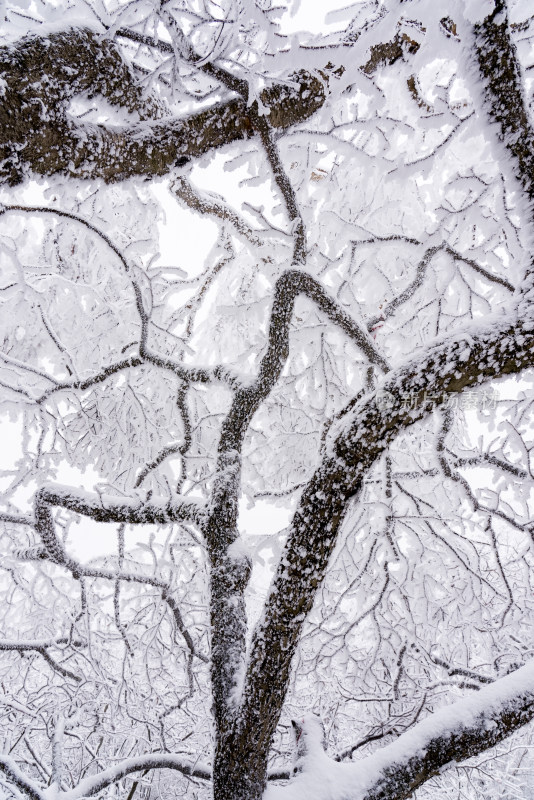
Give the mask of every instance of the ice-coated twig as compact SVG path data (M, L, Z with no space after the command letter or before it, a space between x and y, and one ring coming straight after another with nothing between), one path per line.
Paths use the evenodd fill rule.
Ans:
M334 756L335 761L343 761L349 758L359 749L372 742L381 740L392 735L399 736L403 731L403 729L408 730L411 726L417 722L426 703L426 694L424 694L421 701L413 714L410 714L409 722L402 726L396 722L396 724L389 726L381 726L379 730L375 729L355 744L343 750Z
M126 628L121 619L120 592L120 578L115 581L113 601L115 624L124 642L126 649L130 656L133 656L133 650L128 638ZM122 570L124 555L124 534L125 524L123 523L119 526L118 533L118 566L120 572Z
M61 644L66 644L68 640L60 638L53 641L22 641L10 641L0 640L0 651L17 651L21 653L31 651L35 652L42 656L53 669L64 677L68 677L77 682L83 680L79 675L67 669L53 658L50 654L48 648L52 647L56 647ZM83 643L77 642L78 646Z
M231 386L235 386L236 382L235 376L221 366L208 369L203 368L187 367L167 356L162 355L150 350L147 344L150 320L144 306L141 287L135 278L131 267L123 254L108 235L80 215L58 209L36 206L0 205L0 215L10 212L22 212L32 214L43 214L67 218L84 226L104 242L118 257L131 283L134 293L136 306L140 321L141 331L137 354L104 368L88 378L72 381L60 382L28 365L17 363L20 367L35 372L55 384L35 400L40 403L47 399L52 393L62 390L74 389L82 391L105 380L120 371L138 366L147 362L172 372L183 380L205 383L216 381L226 382Z
M45 794L34 781L28 778L21 770L18 766L15 760L8 755L0 754L0 769L9 782L13 784L23 795L31 800L44 800Z
M410 285L389 303L385 307L380 314L368 320L366 328L370 331L383 321L391 317L398 308L407 302L422 285L429 265L436 254L444 252L451 256L455 262L463 262L489 281L498 284L513 294L514 286L506 279L493 274L473 260L465 257L445 242L441 244L428 248L418 263L415 276ZM384 242L399 239L407 241L412 244L422 244L416 240L406 240L402 237L385 237ZM366 240L362 242L353 242L353 248L358 245L369 243L374 240Z
M178 176L171 181L170 190L191 209L203 215L216 217L224 223L229 223L240 236L251 244L260 247L263 243L259 231L254 230L232 209L222 203L202 194L183 176Z
M493 683L495 679L491 677L466 668L458 667L453 666L439 657L432 655L430 655L431 660L436 664L447 670L449 676L453 677L457 675L475 680L480 683L487 684Z

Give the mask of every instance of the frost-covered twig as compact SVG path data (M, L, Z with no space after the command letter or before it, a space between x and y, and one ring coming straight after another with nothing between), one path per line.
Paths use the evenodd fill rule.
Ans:
M116 585L121 581L134 582L151 585L160 590L162 598L172 612L176 625L192 654L206 663L209 659L198 651L184 622L180 611L167 582L152 576L126 572L120 568L114 571L84 566L68 555L56 532L51 509L55 506L86 516L98 522L116 522L132 524L162 524L187 519L201 525L204 519L204 513L199 505L189 501L175 503L169 502L156 505L133 503L129 505L125 500L103 495L97 495L63 486L43 487L37 492L35 499L36 530L40 537L49 559L54 563L65 567L78 579L83 576L112 580Z
M470 457L458 457L452 451L448 450L449 453L454 460L454 464L458 468L469 466L477 467L487 465L494 466L503 471L511 474L521 479L528 478L528 471L518 465L511 464L497 457L490 453L482 453L478 455Z
M418 720L425 705L426 701L426 694L424 694L414 713L410 713L408 723L400 723L396 719L394 724L387 726L381 726L375 729L355 744L343 750L334 756L334 760L338 762L352 757L354 752L372 742L379 741L392 735L397 737L402 734L405 730L409 730Z
M24 525L30 527L35 527L35 521L33 517L29 515L17 514L6 512L0 511L0 522L4 522L12 524L17 524Z
M123 778L133 773L150 769L168 769L177 771L187 776L208 780L211 778L211 770L205 765L199 762L190 762L174 754L158 753L149 753L144 755L131 757L121 761L116 765L81 780L74 789L60 793L59 800L80 800L85 797L93 796L100 793L109 786L113 785Z
M51 647L56 647L62 644L66 644L68 640L60 638L53 641L42 640L12 641L0 640L0 651L17 651L21 653L31 651L35 652L41 655L53 669L64 677L70 678L78 682L82 680L80 676L67 669L53 658L50 654L48 649ZM78 646L83 643L77 642Z
M430 657L435 664L442 667L447 670L449 676L452 677L458 675L472 679L485 684L494 683L494 678L482 674L473 670L465 668L453 666L437 656L431 655Z
M184 176L177 176L171 183L170 187L174 194L193 210L203 215L214 216L225 223L229 223L239 235L251 244L259 247L263 244L259 231L255 231L232 209L221 202L201 194Z
M0 754L0 769L8 780L25 796L33 800L44 800L44 793L35 782L28 778L19 768L15 760L8 755Z
M149 474L161 464L168 457L178 453L181 457L181 474L177 489L178 492L185 481L186 473L186 464L185 459L192 443L192 427L187 404L187 392L189 387L188 383L184 381L179 388L176 402L181 415L184 428L184 438L182 443L176 443L169 445L161 450L156 457L141 470L133 487L138 488Z
M445 252L456 261L464 263L486 279L507 289L510 293L514 293L514 286L506 279L493 274L479 264L473 259L468 259L445 242L427 249L417 265L415 277L406 289L385 306L381 313L368 320L366 328L370 331L383 321L391 317L398 308L407 302L422 285L427 269L434 256L441 252ZM369 243L374 240L368 240L361 242L353 242L353 251L355 246ZM402 237L386 237L383 241L389 241L404 238ZM414 240L407 240L412 244L422 244Z

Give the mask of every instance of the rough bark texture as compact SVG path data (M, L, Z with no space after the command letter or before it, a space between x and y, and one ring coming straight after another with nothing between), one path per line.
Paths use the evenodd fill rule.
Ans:
M284 555L276 573L262 623L253 637L240 718L240 732L236 738L233 757L236 771L244 782L248 779L239 768L239 762L245 759L252 774L265 774L270 744L278 721L288 684L292 660L303 625L325 573L348 502L359 490L365 475L398 433L425 416L450 393L460 392L490 379L514 373L534 364L534 322L519 319L516 326L494 325L491 330L435 347L415 363L396 373L382 385L381 392L364 399L350 412L352 421L346 432L333 439L330 450L304 492L292 523ZM413 400L411 408L405 407L404 398L408 394ZM262 797L249 786L249 798ZM234 796L242 800L247 796L244 792ZM388 397L387 408L382 401L384 394ZM229 766L228 780L232 779Z
M502 741L508 736L532 720L534 716L534 695L531 691L521 694L503 709L483 714L470 726L445 735L436 737L427 744L422 752L401 763L394 762L383 770L382 776L372 789L363 796L362 800L407 800L417 788L433 777L439 775L445 764L463 761L479 754Z
M515 46L511 40L506 5L503 0L497 0L494 12L480 24L475 26L476 57L484 88L484 103L486 112L492 122L496 123L499 137L505 144L512 157L513 168L523 187L530 201L534 201L534 130L530 122L524 96L521 74Z
M165 117L163 107L157 100L143 96L131 72L114 44L91 30L73 29L45 37L29 36L10 47L0 48L0 78L4 81L2 103L0 110L0 179L14 185L20 182L27 168L39 175L65 174L76 178L101 178L108 182L118 181L137 175L157 177L168 173L180 158L199 157L210 150L254 136L253 116L243 97L231 99L183 119ZM266 89L262 95L262 103L271 109L270 124L281 130L306 119L324 103L325 95L323 83L306 72L299 72L294 78L295 86L276 86ZM91 97L100 94L110 103L128 112L137 112L142 122L113 127L79 122L68 114L69 101L80 95Z
M319 589L349 503L358 494L365 475L399 433L431 412L446 396L534 365L534 324L528 303L516 318L434 347L388 378L381 388L389 400L385 405L376 392L348 406L336 434L336 422L327 437L325 456L304 492L291 526L284 557L277 570L263 619L254 635L245 673L246 624L244 592L250 576L249 560L231 549L237 538L237 510L240 491L240 451L250 421L281 375L289 353L289 327L296 295L304 294L365 353L369 362L385 373L389 368L371 340L310 275L292 269L282 274L275 287L267 344L254 384L234 387L233 403L222 427L210 514L204 518L193 504L159 505L108 504L104 509L91 499L44 487L37 495L34 521L49 559L75 571L55 533L51 507L59 506L101 521L166 522L181 519L196 521L205 533L211 569L212 678L216 739L212 787L216 800L260 800L266 783L269 752L289 683L291 666L303 624ZM304 72L297 74L298 88L275 87L263 93L261 101L272 109L267 122L254 106L247 108L244 84L218 67L203 64L202 69L239 96L182 120L164 118L156 101L144 99L116 47L89 30L74 29L47 37L30 37L0 51L0 73L5 80L0 117L0 179L16 185L28 169L43 175L59 174L116 181L135 175L156 176L167 173L180 157L191 158L258 133L290 220L295 223L294 264L305 263L305 232L293 190L270 133L307 119L325 100L323 83ZM534 198L534 140L525 109L515 54L505 21L496 15L504 6L499 2L497 11L476 29L478 63L485 88L488 113L499 126L528 197ZM405 797L451 760L465 758L500 740L534 715L531 700L518 698L491 735L470 729L434 743L422 757L403 765L391 764L367 800ZM69 100L78 95L102 95L112 104L140 115L142 122L118 128L82 124L68 117ZM392 42L374 47L364 71L369 75L420 46L401 35ZM147 350L146 341L149 319L138 301L144 333L136 363L146 360L175 372L180 366ZM221 379L217 370L187 372L188 381ZM131 365L122 361L93 382ZM404 397L409 393L413 406L406 409ZM172 603L161 584L165 601Z

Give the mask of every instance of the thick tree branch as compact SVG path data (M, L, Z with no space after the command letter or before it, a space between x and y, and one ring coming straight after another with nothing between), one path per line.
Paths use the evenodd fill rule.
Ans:
M215 148L248 138L255 133L250 111L244 98L231 99L185 118L161 118L162 112L155 101L145 99L132 74L114 44L91 30L73 28L64 32L41 37L33 36L21 40L11 47L0 48L0 75L5 82L0 110L0 178L13 185L19 183L26 169L42 175L61 173L80 178L102 178L109 182L122 180L135 175L161 176L167 174L181 157L198 157ZM325 97L323 84L310 74L302 72L293 77L298 86L280 85L264 90L261 97L263 104L271 108L271 125L282 130L308 118L323 104ZM143 122L114 128L78 122L67 114L71 98L85 93L104 96L109 102L141 115ZM202 70L218 80L227 73L212 65L204 64ZM235 92L245 82L234 79L238 85L229 87Z
M306 800L313 785L315 795L327 797L332 800L402 800L411 797L416 788L440 773L446 765L462 761L479 754L502 741L534 718L534 661L526 666L486 687L481 688L479 692L433 714L400 736L397 740L364 759L352 764L338 764L317 752L317 748L310 749L309 758L305 758L302 771L287 787L268 789L264 800L284 800L287 796L295 800Z
M236 393L232 407L224 423L219 446L220 452L240 451L243 438L253 415L261 403L268 395L278 380L289 355L289 337L290 323L296 298L301 294L307 297L360 348L369 361L384 372L389 372L389 366L365 331L336 303L313 277L307 273L295 270L288 270L281 275L276 282L270 319L267 348L260 362L257 378L252 386L244 388Z
M36 520L43 511L43 507L57 506L90 518L97 522L137 524L167 524L171 522L187 521L202 525L205 515L205 509L198 503L177 498L155 502L143 502L138 498L128 498L87 492L67 486L57 485L50 485L39 488L35 498Z
M264 775L271 740L279 717L289 678L291 663L304 621L312 606L317 588L321 585L349 500L360 492L365 475L398 434L431 412L437 402L444 402L449 395L505 375L514 374L534 364L534 311L522 306L513 317L496 318L490 328L473 328L461 337L438 343L399 370L387 377L376 392L363 399L344 417L333 425L329 433L325 457L302 496L293 520L284 553L274 578L262 622L253 636L240 716L241 726L235 744L235 757L250 759L250 775ZM407 393L412 397L412 407L407 409L403 399ZM253 797L259 790L251 784L250 793ZM390 399L386 405L381 400L384 394Z
M528 115L528 106L525 102L521 73L515 47L510 36L506 4L505 0L495 0L495 7L493 12L485 18L483 22L474 26L476 59L484 87L483 93L484 105L490 119L498 124L498 135L512 156L514 170L531 202L534 200L534 130Z
M20 791L31 800L44 800L44 794L34 782L25 776L18 766L14 759L7 755L0 754L0 769L8 780Z

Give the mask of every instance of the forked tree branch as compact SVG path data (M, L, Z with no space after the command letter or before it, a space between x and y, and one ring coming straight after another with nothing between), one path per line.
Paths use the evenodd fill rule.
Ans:
M291 664L303 624L313 604L317 588L322 581L350 500L359 493L366 474L399 433L427 416L437 403L445 402L450 395L534 365L534 310L522 304L513 317L495 319L491 327L472 329L456 339L448 339L431 347L414 361L386 377L377 391L364 398L344 417L333 425L328 436L325 457L304 491L290 529L284 554L277 569L261 622L253 635L240 714L240 726L234 742L236 754L250 753L250 776L265 775L270 743L279 718L289 679ZM250 796L257 796L258 788L251 783ZM403 401L407 393L411 398L411 409ZM383 403L384 395L388 397L388 404Z
M64 677L68 677L78 682L82 680L80 676L67 669L57 662L49 653L48 648L58 646L69 643L66 638L61 638L54 641L40 640L12 641L0 640L0 651L16 651L22 653L32 651L40 654L49 664L52 668ZM82 642L78 641L71 644L82 645Z
M185 521L186 517L175 510L181 507L187 515L193 505L193 515L198 525L203 521L203 512L199 506L192 503L169 503L165 505L124 505L124 498L118 499L74 490L70 487L44 487L37 492L35 499L35 530L40 537L43 545L40 552L33 553L33 557L45 558L58 565L67 568L75 578L85 577L112 580L117 586L120 581L143 584L154 587L160 591L162 600L166 603L173 616L175 624L185 641L192 655L205 663L209 662L208 657L198 651L185 624L178 605L172 594L169 583L157 577L124 571L120 566L117 570L109 570L82 565L67 553L56 532L52 511L52 507L59 507L81 514L98 522L116 522L134 524L164 524L175 521ZM47 659L47 653L40 648L39 652ZM16 642L11 649L19 649ZM179 517L174 519L174 512L179 513Z

